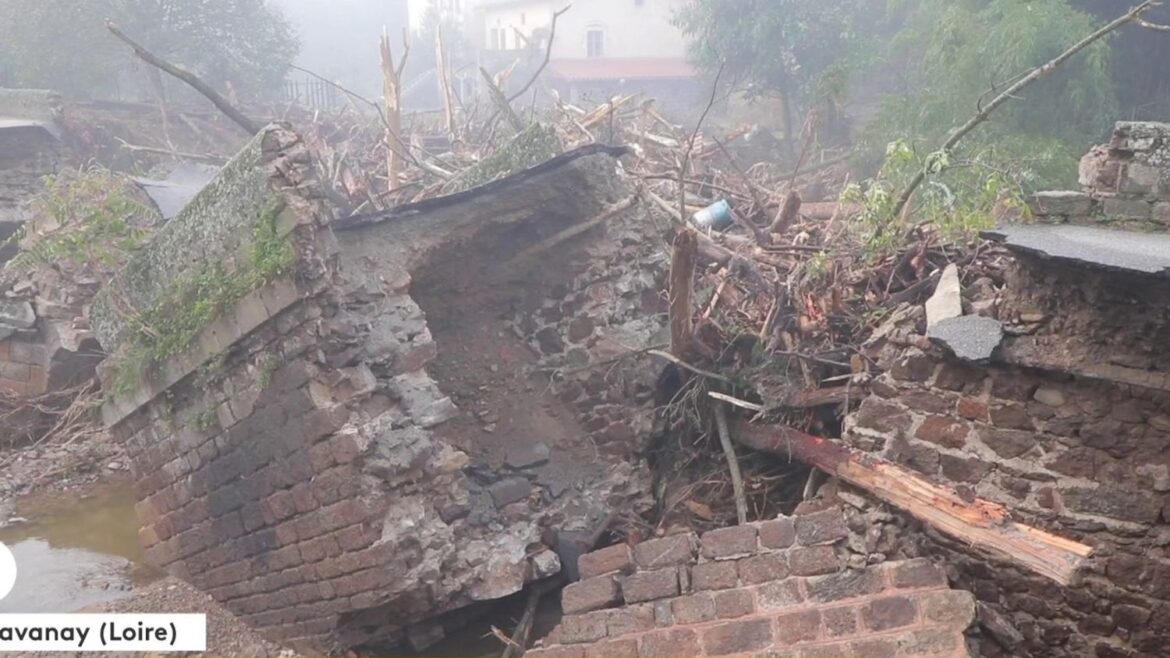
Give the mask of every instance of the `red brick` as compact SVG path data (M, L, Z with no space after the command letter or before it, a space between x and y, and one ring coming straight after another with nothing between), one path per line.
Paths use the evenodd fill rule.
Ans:
M569 615L564 617L557 629L556 636L557 640L564 644L577 644L594 642L607 637L607 626L610 614L621 614L620 610L613 611L605 610L600 610L581 615Z
M710 593L702 593L675 599L671 603L671 608L675 624L684 625L713 620L716 616L716 608L713 598Z
M769 553L742 559L737 561L739 576L745 585L762 583L784 579L789 575L788 556L783 553Z
M971 428L965 423L945 416L927 416L914 434L918 439L949 448L960 449L966 445L968 436Z
M915 603L911 598L904 596L892 596L874 600L862 605L860 611L862 620L867 628L879 632L910 625L915 622L917 615Z
M606 575L579 581L566 586L562 591L562 607L565 614L577 614L611 606L621 602L621 587L614 577Z
M971 420L983 422L988 422L989 418L989 407L987 403L978 399L965 397L960 399L957 408L958 414L962 417Z
M918 588L939 587L947 585L945 574L941 568L924 558L920 558L897 563L891 566L891 583L898 588Z
M789 567L792 574L798 576L810 576L826 574L836 572L840 567L840 563L832 546L812 546L814 547L797 548L789 550Z
M578 569L581 580L604 574L615 572L627 573L632 567L630 547L622 543L581 555L578 559Z
M821 613L815 609L811 609L780 615L775 618L775 635L777 646L787 646L801 642L809 642L814 641L819 637L821 625Z
M757 619L755 620L740 620L728 622L704 629L702 633L702 645L707 655L717 656L739 654L768 649L773 643L772 621L768 619Z
M638 643L636 638L628 638L595 643L585 648L584 658L638 658ZM532 652L526 652L524 656L530 656Z
M696 591L727 589L736 587L738 583L738 570L735 562L709 562L696 565L691 569L691 579L693 587Z
M693 558L695 538L693 534L686 533L642 542L634 547L634 558L638 567L650 569L689 564Z
M673 658L702 655L697 636L694 630L682 628L648 632L639 638L638 657L643 658Z
M621 588L627 603L633 603L677 596L680 592L678 572L678 568L671 568L639 572L625 578Z
M755 613L755 598L752 592L745 590L731 590L712 593L717 618L724 619L737 618Z
M779 549L791 547L795 540L795 531L794 524L791 518L783 517L777 519L760 523L758 529L759 540L763 547Z
M842 511L835 507L825 511L797 516L794 520L797 543L804 546L812 546L832 543L844 539L848 536L848 530L845 524Z
M834 643L830 644L820 644L813 646L803 647L801 651L801 658L839 658L849 655L850 645L843 643ZM864 658L869 658L869 656L864 656Z
M700 539L702 548L701 553L704 557L712 559L726 559L750 555L756 552L757 546L757 528L749 524L731 527L716 529L703 534Z

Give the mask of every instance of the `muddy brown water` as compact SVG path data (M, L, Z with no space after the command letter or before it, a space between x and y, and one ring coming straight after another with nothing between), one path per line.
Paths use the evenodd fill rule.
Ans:
M17 563L17 580L11 593L0 602L0 613L68 612L129 596L131 588L154 581L160 574L145 566L137 537L138 525L134 510L134 494L128 485L105 486L86 493L56 493L19 499L11 509L0 510L0 523L9 522L0 528L0 540L11 549Z

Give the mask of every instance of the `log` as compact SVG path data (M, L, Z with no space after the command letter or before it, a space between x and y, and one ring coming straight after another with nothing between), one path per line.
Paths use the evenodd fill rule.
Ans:
M670 274L669 301L669 319L671 336L670 353L681 359L687 359L694 331L692 313L693 280L695 271L698 243L695 232L689 228L680 231L674 243Z
M782 455L818 468L872 494L883 501L908 513L928 526L1009 563L1049 578L1063 585L1071 585L1093 551L1091 547L1011 520L1009 510L1000 504L982 499L966 500L952 489L931 482L910 470L873 455L854 450L836 441L811 435L789 427L753 425L743 420L734 422L733 437L740 443L753 449Z
M139 58L181 80L209 99L217 108L251 135L255 135L263 126L245 115L236 108L227 100L206 83L189 71L182 67L163 60L149 51L126 35L111 21L107 20L106 27L113 35L131 47Z

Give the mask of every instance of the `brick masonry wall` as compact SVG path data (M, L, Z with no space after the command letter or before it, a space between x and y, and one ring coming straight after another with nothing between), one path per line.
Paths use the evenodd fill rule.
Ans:
M561 596L565 618L540 647L525 654L532 657L756 655L783 656L967 656L963 633L974 618L974 599L968 592L948 590L943 571L926 559L896 561L849 567L850 531L840 508L832 507L823 511L709 531L701 536L679 534L628 546L622 543L581 556L578 565L582 580L565 587Z
M889 371L873 382L873 394L848 421L847 441L860 448L880 454L976 495L1006 504L1020 520L1094 546L1096 553L1082 584L1066 588L965 552L962 547L947 544L958 585L975 592L981 601L981 619L987 632L979 655L1158 656L1170 639L1170 556L1166 551L1170 513L1170 393L1107 381L1005 364L978 367L949 360L941 354L910 348L895 350L886 363ZM935 555L938 548L927 542L920 550Z
M426 224L405 221L366 229L359 242L374 252L363 251L322 228L327 218L294 135L266 139L260 163L277 162L263 184L290 196L288 224L301 256L295 278L281 279L247 297L200 334L194 355L182 355L159 369L138 390L111 400L102 411L126 446L137 482L141 536L149 561L197 585L269 637L310 654L433 635L432 618L477 602L494 600L519 591L528 582L556 574L562 568L556 553L540 542L544 527L643 496L647 487L632 460L615 458L595 468L600 477L582 482L568 494L551 491L528 469L491 473L442 435L442 427L459 411L426 370L439 352L423 313L411 295L411 271L426 264L425 254L461 225L469 239L485 228L479 217L507 218L509 214L484 211L485 200L467 202L477 213L457 209ZM589 195L613 173L613 161L605 155L527 189L559 195ZM99 333L115 342L120 333L115 316L106 314ZM246 187L256 184L256 175L234 167ZM497 197L527 207L523 194ZM532 218L529 212L511 215L510 222ZM251 189L243 197L264 199Z
M35 336L29 338L13 336L0 341L0 387L22 396L34 396L42 394L47 391L49 362L45 346Z

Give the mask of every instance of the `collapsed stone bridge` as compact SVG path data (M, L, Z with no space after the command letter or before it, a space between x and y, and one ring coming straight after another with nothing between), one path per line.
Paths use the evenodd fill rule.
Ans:
M141 536L149 561L205 590L253 626L292 647L316 652L399 641L407 636L420 646L442 637L439 614L509 595L562 569L559 553L541 542L542 532L586 532L615 508L642 509L649 474L637 455L649 428L655 376L635 360L599 377L584 371L550 390L548 375L651 344L665 321L658 293L663 256L647 236L648 222L617 174L619 149L587 147L488 186L384 213L335 222L314 177L308 151L293 131L275 124L262 131L127 267L94 303L94 329L111 356L103 365L104 419L127 447L136 479Z

